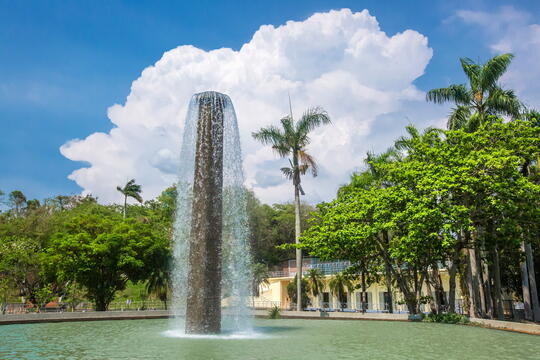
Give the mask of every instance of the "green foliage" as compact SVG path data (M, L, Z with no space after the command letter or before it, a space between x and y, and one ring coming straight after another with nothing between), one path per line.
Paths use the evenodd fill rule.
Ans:
M164 242L155 235L148 224L132 220L122 221L117 214L106 208L97 205L83 214L77 214L68 219L63 225L64 231L53 235L50 245L43 256L43 260L46 271L60 281L75 281L88 289L88 297L95 302L97 310L105 310L114 297L116 291L123 289L128 279L135 281L144 279L146 273L152 269L151 265L158 263L163 254Z
M411 313L418 312L419 289L411 285L424 280L424 275L433 264L446 263L464 248L482 244L497 245L501 251L511 253L517 251L521 239L538 245L540 216L538 202L540 187L538 179L527 175L535 172L533 165L525 177L522 164L534 164L540 152L540 129L527 121L504 122L499 119L490 119L472 133L461 130L442 131L430 129L422 133L413 128L408 129L410 137L399 139L399 147L405 151L404 156L386 157L383 162L373 157L367 162L372 169L353 177L350 184L341 189L336 200L318 205L318 212L312 222L311 228L304 233L301 246L315 256L325 259L348 259L354 264L371 259L384 259L392 264L392 276L402 293ZM462 238L455 234L466 234Z
M426 315L423 319L424 322L440 323L453 324L469 324L470 322L469 318L463 315L458 314L454 313L444 313L442 314L430 314Z
M36 301L39 309L43 307L52 300L53 300L54 294L52 288L49 286L44 286L46 287L42 287L36 291Z
M271 205L261 204L252 191L247 191L247 202L250 227L250 240L254 263L263 263L269 266L276 265L287 259L294 257L294 249L284 249L277 247L281 245L294 243L295 235L295 213L293 204L277 204ZM301 220L301 225L304 230L309 227L307 220L311 215L315 208L307 204L302 203L300 208Z
M287 293L289 298L292 303L297 304L297 277L295 276L294 280L287 284ZM303 278L301 282L302 307L310 306L310 299L308 295L308 291L309 285L307 279Z
M350 276L342 273L337 274L333 275L328 284L330 290L338 299L342 299L342 298L347 292L351 293L354 289L354 286L351 280Z
M313 268L308 270L305 274L305 278L307 279L308 283L309 291L314 298L322 294L324 287L324 275L319 269Z
M252 265L251 273L252 275L252 284L253 292L254 296L259 296L259 286L265 284L263 285L268 285L269 273L267 264L257 263Z
M281 312L280 308L276 305L274 305L268 312L268 319L277 319L281 318Z

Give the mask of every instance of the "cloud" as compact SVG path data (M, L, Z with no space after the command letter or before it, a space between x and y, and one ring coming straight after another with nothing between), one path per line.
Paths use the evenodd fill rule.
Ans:
M390 36L381 30L377 21L367 10L354 13L347 9L313 14L304 21L290 21L281 26L263 25L255 32L251 40L237 51L227 48L205 51L189 45L181 46L164 53L161 59L144 70L134 83L124 105L115 104L108 109L108 116L115 127L108 133L95 133L82 140L72 140L61 147L61 153L71 160L88 162L89 166L74 171L69 177L82 187L85 193L96 194L103 202L115 202L119 197L114 187L132 178L143 185L145 198L151 198L175 181L182 129L188 103L192 94L207 90L215 90L228 94L234 103L239 122L247 187L253 188L262 201L270 203L291 200L292 187L279 173L279 168L286 165L286 160L278 160L268 147L263 147L251 138L252 131L276 122L288 112L288 91L292 99L294 116L298 117L309 106L322 106L331 116L333 124L314 131L309 150L319 162L321 171L317 179L305 178L306 201L327 200L334 196L337 187L348 179L350 172L360 167L366 150L382 150L390 144L408 122L407 113L424 104L423 95L412 83L421 76L432 56L426 36L410 29ZM414 122L429 122L428 117Z
M507 72L500 81L507 87L514 89L520 97L528 106L540 108L540 24L533 22L533 18L530 13L518 10L511 6L506 6L491 12L461 10L456 13L457 18L468 24L481 27L490 42L489 46L494 54L511 52L516 56Z

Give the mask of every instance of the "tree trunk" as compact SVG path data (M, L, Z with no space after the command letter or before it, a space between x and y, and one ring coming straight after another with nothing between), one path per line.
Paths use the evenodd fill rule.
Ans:
M481 317L484 317L486 313L486 300L485 295L484 284L482 280L482 262L480 256L480 252L477 241L478 235L476 232L475 240L473 245L471 257L473 260L473 280L476 284L476 288L480 302L479 302L477 307L479 311Z
M529 287L531 299L531 303L533 318L534 321L540 322L540 306L538 296L536 281L535 277L534 260L533 260L531 244L529 243L525 243L525 250L527 267L528 271L529 283Z
M520 263L522 283L522 288L524 308L524 314L526 320L533 320L533 316L532 311L530 299L531 299L530 292L529 282L529 278L527 264L526 259ZM521 244L521 250L524 254L526 249L524 240Z
M385 278L387 291L389 295L389 310L388 308L389 313L393 313L393 301L392 288L391 269L390 271L391 266L389 262L385 256L384 262L385 270ZM383 235L383 240L388 246L389 242L389 237L388 233L385 229L382 233Z
M420 278L418 278L419 271L418 271L416 267L415 266L414 273L414 287L416 303L416 307L415 314L417 314L421 313L420 303L420 299L422 295L422 288L424 281L425 276L423 271L420 274Z
M430 298L431 296L431 301L429 303L430 309L432 314L437 314L438 304L438 302L436 298L436 294L433 292L431 284L430 285L429 274L426 272L430 270L426 270L425 279L425 285L427 290L427 294Z
M494 250L494 259L493 272L494 282L495 290L494 288L496 302L496 306L497 316L499 320L504 320L504 313L502 297L502 289L501 284L500 267L499 254L497 245Z
M467 251L467 284L469 295L470 317L481 317L480 301L478 291L479 283L475 272L476 266L476 258L474 250L469 248Z
M485 291L484 292L484 297L486 309L486 314L489 318L493 318L493 305L491 293L491 290L490 275L487 264L484 261L480 260L481 264L481 269L483 269L483 275L484 273L483 277L481 272L480 276L483 282L481 283L485 285L484 287Z
M296 257L297 279L297 311L302 311L302 291L301 287L302 279L302 250L298 248L296 250ZM295 244L299 245L300 241L299 241L301 233L300 210L300 203L299 184L295 184Z
M456 299L456 276L460 260L460 253L462 250L460 246L456 250L453 256L452 262L449 269L449 284L448 305L448 309L447 311L451 313L455 313L456 307L455 301Z
M126 217L127 201L127 195L125 195L124 203L123 214L123 219L127 218Z
M365 272L366 271L362 270L361 277L361 284L362 288L361 297L361 307L362 313L365 313L366 308L365 304L366 298L366 289Z
M462 251L462 238L461 233L458 233L458 241L456 244L454 252L449 269L449 288L448 303L448 307L447 311L450 313L455 313L456 286L456 275L458 267L460 260L460 254Z

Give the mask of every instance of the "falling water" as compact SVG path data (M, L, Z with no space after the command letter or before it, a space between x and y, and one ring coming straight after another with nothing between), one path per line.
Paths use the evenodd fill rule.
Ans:
M235 112L230 97L216 92L205 92L192 96L185 122L184 132L180 156L180 169L177 187L178 192L174 236L173 305L175 316L172 326L175 330L183 330L188 309L198 308L186 300L197 290L207 294L213 293L213 289L193 289L190 284L196 284L190 264L208 264L207 261L222 261L214 268L221 272L221 283L217 287L218 294L212 294L220 297L223 310L218 309L217 314L221 313L221 328L228 332L246 332L251 330L251 323L248 314L248 298L251 294L250 287L250 254L248 244L248 227L245 192L243 182L242 162L238 126ZM198 258L195 253L190 260L190 241L193 245L193 206L202 201L213 207L221 201L222 206L221 217L221 229L213 229L213 237L221 231L221 242L217 259ZM222 148L222 173L216 174L220 169L220 158L214 158L214 165L210 171L213 179L217 179L206 194L194 193L195 168L205 167L205 164L196 164L195 160L201 161L196 149L200 147L201 139L199 125L205 117L218 117L222 122L213 123L213 128L202 141L212 141L206 145L220 153ZM207 219L211 227L220 222ZM216 188L222 178L222 191ZM214 332L210 330L201 332Z

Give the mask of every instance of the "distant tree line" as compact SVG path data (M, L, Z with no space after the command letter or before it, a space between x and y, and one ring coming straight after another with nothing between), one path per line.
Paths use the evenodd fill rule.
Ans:
M33 199L29 201L21 190L15 190L6 195L0 194L6 210L0 213L0 303L17 300L19 296L36 308L42 307L48 302L59 297L66 302L73 303L85 299L94 303L96 310L106 310L120 290L124 290L129 283L143 283L148 293L165 302L169 299L172 256L173 220L176 207L176 188L172 186L163 191L157 198L143 201L141 195L142 188L132 180L124 186L117 187L122 196L122 205L101 205L94 196L59 196L41 201ZM272 206L261 203L252 192L247 191L249 220L251 229L250 240L254 262L254 273L267 273L268 268L293 256L294 250L281 250L275 246L294 241L294 227L295 217L293 204L277 204ZM303 221L312 208L302 204ZM130 205L127 201L128 196L134 198L138 202Z

